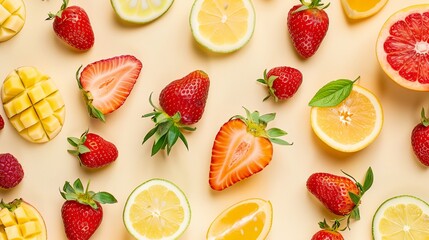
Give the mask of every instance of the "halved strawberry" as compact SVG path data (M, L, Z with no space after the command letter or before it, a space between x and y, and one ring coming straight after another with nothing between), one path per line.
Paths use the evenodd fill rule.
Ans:
M97 61L86 66L81 73L79 78L80 67L76 74L77 81L85 99L90 116L105 121L105 117L104 115L112 112L122 106L133 88L138 78L142 68L142 62L135 57L130 55L123 55Z
M261 171L270 163L273 153L272 143L284 145L290 145L290 143L278 138L287 134L286 132L278 128L273 128L266 130L267 124L275 118L275 113L260 115L258 111L251 113L246 109L247 118L238 115L233 117L221 127L216 136L212 149L212 153L209 177L209 183L212 189L220 191L232 185Z

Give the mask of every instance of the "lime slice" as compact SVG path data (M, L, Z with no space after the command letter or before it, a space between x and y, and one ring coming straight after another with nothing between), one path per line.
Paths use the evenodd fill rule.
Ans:
M179 238L187 228L190 222L191 214L190 206L186 197L183 192L176 185L169 181L161 179L152 179L143 183L133 190L128 198L124 208L123 219L125 226L131 235L137 239L142 240L151 240L158 239L167 240Z
M429 205L424 201L416 197L408 195L401 195L389 199L382 203L374 215L372 224L373 238L375 240L395 240L399 239L404 240L425 240L429 239Z
M111 0L112 7L118 16L123 20L129 22L142 24L150 22L158 18L164 14L170 7L173 4L174 0Z
M255 12L252 4L250 0L195 0L190 15L190 26L194 37L197 42L204 47L214 52L221 53L226 53L235 51L246 45L253 35L255 24Z

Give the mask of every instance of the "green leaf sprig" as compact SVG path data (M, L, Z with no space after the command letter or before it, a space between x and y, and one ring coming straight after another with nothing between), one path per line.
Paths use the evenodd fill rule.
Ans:
M314 107L332 107L336 106L346 99L350 94L352 90L354 83L361 77L357 77L355 80L341 79L329 82L316 92L316 93L310 101L308 105Z

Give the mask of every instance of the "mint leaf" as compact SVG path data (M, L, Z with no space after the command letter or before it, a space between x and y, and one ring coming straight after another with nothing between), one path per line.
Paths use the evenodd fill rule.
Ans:
M309 102L309 106L316 107L331 107L336 106L349 96L352 90L353 83L359 79L359 77L355 80L341 79L329 82L321 88Z

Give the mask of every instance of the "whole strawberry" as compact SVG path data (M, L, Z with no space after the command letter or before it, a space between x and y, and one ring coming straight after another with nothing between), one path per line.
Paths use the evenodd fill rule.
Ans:
M155 123L155 127L146 134L143 141L144 144L151 136L155 135L155 141L152 148L152 156L162 149L167 149L168 155L176 141L180 138L188 149L187 142L181 130L194 131L195 129L189 125L197 123L203 115L208 95L210 84L209 78L207 74L199 69L190 73L181 79L175 80L168 84L161 92L159 98L159 103L161 108L155 107L150 96L149 100L154 110L153 112L143 115L143 117L151 117Z
M308 58L314 55L326 35L329 25L329 19L327 13L323 10L329 6L329 4L325 5L321 3L321 0L309 0L312 2L307 2L304 0L300 0L302 4L293 6L288 12L287 23L289 33L293 44L297 52L304 58Z
M425 166L429 166L429 121L427 117L425 116L425 112L424 108L422 108L421 113L421 122L416 125L413 129L411 135L411 142L412 148L419 161Z
M351 176L345 173L348 177L339 176L328 173L314 173L308 178L306 184L308 191L314 195L326 208L336 215L345 216L356 220L360 219L359 210L358 206L360 205L362 196L372 186L373 180L373 173L371 168L369 168L366 174L363 186Z
M0 188L5 189L9 189L13 188L19 184L22 180L24 176L24 172L22 167L21 165L18 161L12 154L8 153L2 153L4 154L0 154Z
M103 216L103 210L101 204L107 204L116 203L117 201L114 196L106 192L100 192L96 193L88 190L89 186L89 181L86 190L85 190L79 178L73 183L73 187L69 182L66 181L61 193L62 197L67 200L62 204L61 214L66 235L69 240L87 240L91 237L101 224Z
M0 130L2 130L3 129L5 124L4 121L4 120L0 114Z
M89 168L100 168L105 166L113 162L117 159L118 155L118 151L115 145L111 142L107 141L100 136L94 133L89 133L87 129L80 137L81 138L71 137L67 138L67 141L75 148L67 151L77 157L82 165Z
M311 240L344 240L344 239L340 232L339 234L338 228L340 227L340 222L337 220L335 220L331 228L327 223L325 219L323 222L319 222L319 226L321 229L312 236Z
M277 67L273 68L267 72L267 70L264 71L264 76L262 79L258 79L257 81L267 86L269 92L268 96L263 99L264 101L272 96L276 102L280 100L285 100L292 97L297 91L302 83L302 73L298 70L294 68L285 66L280 66L282 67Z
M77 50L85 51L90 49L94 44L94 35L90 21L88 16L84 9L78 6L68 6L69 0L63 0L63 3L60 9L56 14L50 13L48 14L48 18L45 20L50 20L54 19L53 26L54 31L59 38L64 42L73 48Z

